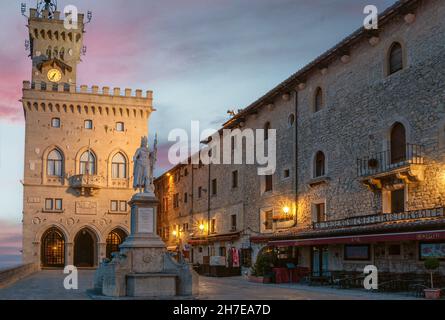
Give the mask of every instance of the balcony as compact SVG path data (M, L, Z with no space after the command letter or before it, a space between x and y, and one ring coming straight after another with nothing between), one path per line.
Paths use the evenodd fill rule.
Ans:
M424 147L420 145L410 144L406 144L405 147L392 154L390 150L382 152L357 160L358 177L361 178L363 183L373 190L378 189L382 189L383 185L399 182L401 181L407 184L419 182L424 180Z
M92 196L96 195L99 190L105 186L105 180L102 176L85 174L77 175L69 177L69 183L70 187L78 191L80 196Z

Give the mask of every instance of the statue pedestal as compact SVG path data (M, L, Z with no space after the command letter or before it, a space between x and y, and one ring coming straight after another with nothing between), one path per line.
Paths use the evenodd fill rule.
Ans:
M120 254L127 256L130 260L130 271L137 274L142 273L155 273L163 271L163 257L166 251L165 243L161 239L156 233L156 222L158 201L154 194L146 193L141 193L133 196L129 203L131 207L131 234L120 247Z
M121 246L119 254L115 255L112 261L102 263L95 276L95 286L103 295L117 297L164 297L169 298L179 295L185 296L196 295L198 291L198 277L189 264L177 263L167 252L165 244L156 232L157 209L158 201L153 193L150 193L141 193L134 195L129 203L131 207L131 234Z

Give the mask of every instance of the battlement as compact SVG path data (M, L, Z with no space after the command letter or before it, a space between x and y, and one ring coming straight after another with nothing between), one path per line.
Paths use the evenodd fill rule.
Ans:
M63 24L64 20L65 19L61 19L61 15L63 18L63 13L62 15L60 11L56 11L54 12L54 16L51 20L49 17L49 13L47 10L43 10L41 14L39 14L38 10L34 8L31 8L30 11L30 17L29 15L30 20L38 20L36 19L45 20L57 21ZM83 24L84 18L84 14L79 12L78 17L78 22Z
M134 91L128 88L122 89L118 87L111 89L107 86L100 88L96 85L89 87L86 85L77 86L64 83L55 84L42 82L37 82L23 81L23 90L28 90L46 92L52 92L86 94L105 96L120 97L128 97L149 99L153 99L153 91L146 91L144 96L142 90L138 89Z

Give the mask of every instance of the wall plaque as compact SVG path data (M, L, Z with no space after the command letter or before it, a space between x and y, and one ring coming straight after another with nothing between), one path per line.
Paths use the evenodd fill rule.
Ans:
M40 203L41 199L40 201L40 197L28 197L27 202L30 203Z
M138 232L141 233L154 233L154 209L152 208L139 208L138 211Z
M79 215L96 215L97 213L97 203L95 202L76 202L76 214Z

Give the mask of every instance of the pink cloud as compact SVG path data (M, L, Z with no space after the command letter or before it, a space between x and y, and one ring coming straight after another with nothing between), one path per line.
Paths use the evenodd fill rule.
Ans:
M5 255L20 255L20 251L22 247L22 228L21 224L17 223L13 223L5 220L0 220L0 256Z

